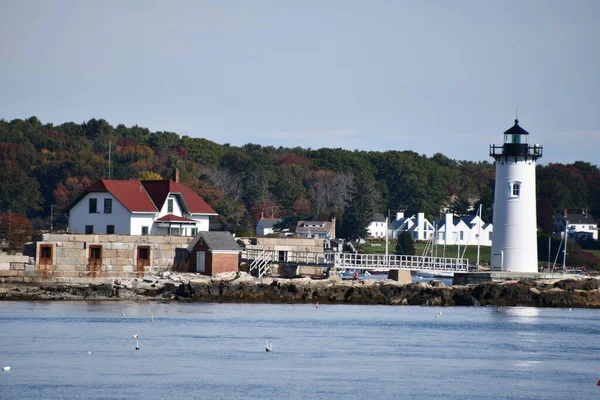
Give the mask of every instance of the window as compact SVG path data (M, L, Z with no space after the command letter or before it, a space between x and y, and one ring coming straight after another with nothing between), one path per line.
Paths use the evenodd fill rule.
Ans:
M144 236L147 236L148 234L148 226L142 226L141 230L141 234Z
M460 231L460 240L464 240L464 231Z
M168 199L168 208L167 212L169 213L173 213L173 199Z
M90 198L89 201L89 212L90 214L97 213L97 199L93 198Z
M85 228L85 234L93 234L94 232L93 225L86 225Z
M192 228L191 231L191 236L195 237L197 233L197 228Z
M107 225L106 229L106 233L109 234L114 234L115 232L115 226L113 225Z
M489 232L489 240L492 241L492 232Z
M111 214L112 212L112 199L104 199L104 213L107 214Z
M181 235L180 228L172 228L171 231L171 235L177 236Z
M511 193L511 197L519 197L520 195L520 183L515 182L515 183L512 184Z

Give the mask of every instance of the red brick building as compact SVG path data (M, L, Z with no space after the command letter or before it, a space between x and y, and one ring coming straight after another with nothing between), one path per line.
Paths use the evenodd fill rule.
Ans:
M206 275L213 275L225 272L237 272L239 269L239 256L241 249L235 240L231 233L223 231L207 231L198 233L187 249L190 255L189 259L188 268L189 272L197 272Z

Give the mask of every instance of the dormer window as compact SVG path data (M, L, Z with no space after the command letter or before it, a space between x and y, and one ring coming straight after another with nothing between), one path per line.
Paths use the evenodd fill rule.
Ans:
M167 212L169 213L173 213L173 199L168 199L168 205L167 209L168 208Z
M511 197L520 197L520 186L521 186L520 182L515 182L511 183L511 189L510 187L511 193Z

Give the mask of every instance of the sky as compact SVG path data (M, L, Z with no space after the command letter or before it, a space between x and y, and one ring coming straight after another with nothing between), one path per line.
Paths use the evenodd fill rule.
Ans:
M488 145L503 143L503 132L512 126L517 113L520 125L530 133L530 142L544 145L543 164L585 161L600 166L600 0L463 1L441 0L271 0L160 1L148 0L0 0L0 119L37 117L44 123L82 122L101 117L113 125L139 125L154 131L169 131L237 146L249 143L278 147L339 148L373 151L410 150L430 156L438 152L456 160L491 161Z

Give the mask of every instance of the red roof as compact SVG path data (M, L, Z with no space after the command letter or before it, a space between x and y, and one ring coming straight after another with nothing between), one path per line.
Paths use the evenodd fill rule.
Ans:
M170 193L175 194L179 194L184 210L187 208L187 212L193 214L217 214L199 195L185 185L168 180L113 180L101 179L85 189L85 193L94 192L109 192L125 207L131 212L157 212L161 209Z
M158 208L162 208L166 200L169 193L174 194L180 193L184 202L183 206L187 207L187 211L192 214L212 214L216 215L217 213L198 194L183 184L174 182L170 180L146 180L141 182Z
M158 212L157 208L145 189L140 180L113 180L101 179L90 186L84 191L89 192L109 192L126 208L131 212Z
M166 222L191 222L196 223L197 221L195 220L183 217L177 216L173 214L168 214L155 220L157 221Z

